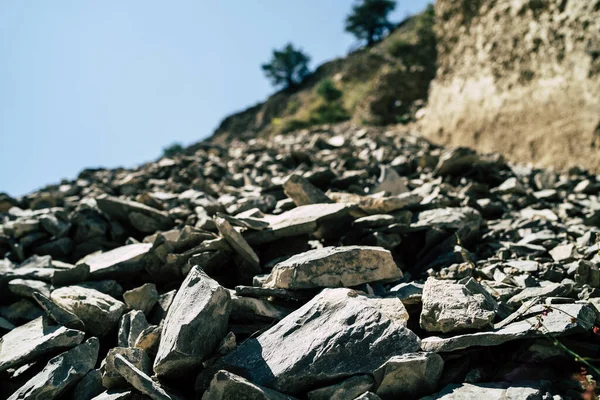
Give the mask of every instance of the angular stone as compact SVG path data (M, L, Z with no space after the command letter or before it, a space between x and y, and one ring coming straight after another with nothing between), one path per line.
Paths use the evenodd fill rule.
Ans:
M467 171L475 166L479 161L479 155L472 149L464 147L459 147L455 148L450 148L445 150L440 157L434 172L439 175L452 175L461 173Z
M553 259L557 262L566 262L574 260L577 256L575 245L571 243L567 244L560 245L555 247L551 250L549 252Z
M344 204L352 204L357 206L363 211L368 214L383 214L416 206L423 200L423 197L417 194L408 192L395 196L384 197L376 195L370 196L362 196L354 194L335 192L327 192L329 197L339 203Z
M529 287L524 289L517 294L513 296L507 301L508 305L515 307L519 306L526 301L535 298L542 298L558 296L563 296L569 294L571 290L567 285L556 283L548 283L547 285L539 287Z
M355 398L354 400L381 400L381 398L374 393L370 392L366 392L361 395Z
M72 400L86 400L94 398L103 392L105 389L102 385L102 380L100 372L98 369L91 369L77 384L73 389L73 393Z
M146 314L148 314L158 300L158 292L154 283L147 283L141 286L123 293L123 299L125 303L130 309L139 310Z
M258 299L249 297L237 296L232 290L231 295L231 300L232 308L230 316L232 320L240 321L267 320L280 320L292 312L293 310L276 304L273 302L263 299Z
M116 354L114 358L114 367L129 384L142 393L154 400L176 400L179 398L169 393L162 388L160 384L154 381L145 373L139 369L120 354Z
M220 233L234 250L245 260L249 262L251 266L253 266L257 273L261 273L259 258L241 234L236 230L233 227L228 221L221 217L215 217L215 223Z
M50 297L52 301L74 314L82 320L86 328L86 332L99 337L103 337L116 326L125 308L126 305L110 296L93 289L86 288L81 286L68 286L57 289L52 292Z
M135 340L134 347L144 350L148 354L153 357L155 356L158 350L158 347L162 333L162 327L154 325L150 325L139 334Z
M159 296L158 300L156 304L153 308L148 318L149 322L157 325L161 324L162 320L166 317L168 310L174 299L176 294L176 290L172 290Z
M421 350L435 352L449 352L479 346L495 346L513 340L540 336L544 334L541 329L534 329L538 322L536 316L542 313L545 308L541 304L531 308L529 312L525 314L523 320L511 323L499 329L447 337L426 337L421 342ZM558 336L590 330L596 319L596 312L590 304L563 304L552 306L558 310L549 313L543 317L543 324L549 334ZM571 320L571 315L577 319L576 325Z
M373 372L376 384L376 394L383 398L419 398L424 395L434 392L437 388L443 370L444 364L442 357L435 353L412 353L393 357L386 361L383 365Z
M231 302L229 292L212 279L199 267L195 266L191 270L178 291L168 312L166 317L157 355L154 364L154 372L159 376L167 376L175 374L180 374L201 364L204 359L211 355L227 332L227 327L231 306Z
M101 393L91 399L92 400L121 400L130 399L133 397L135 390L115 389L113 390L108 390Z
M448 385L441 391L435 395L424 397L420 400L467 400L476 399L497 400L538 399L553 398L552 395L548 395L545 390L540 389L541 385L534 383L488 383L476 384L465 383L461 384L452 384Z
M94 366L98 356L99 346L99 342L97 338L90 338L85 343L81 344L74 348L51 359L44 368L44 369L28 381L8 399L10 400L27 399L37 400L49 400L57 398L87 374Z
M279 238L309 234L315 232L320 224L345 217L351 210L355 209L354 205L333 203L335 204L315 204L297 207L278 215L265 215L265 219L270 223L270 227L261 231L250 232L244 236L249 244L254 245L271 242Z
M337 400L352 399L359 396L363 393L372 389L374 385L374 379L369 375L358 375L347 379L339 383L314 390L308 392L308 400Z
M13 294L29 298L33 298L33 295L37 293L41 293L42 295L49 296L51 287L49 284L41 281L35 280L13 279L15 280L10 281L8 285L9 289Z
M407 185L408 180L406 178L399 176L397 172L391 167L387 166L383 166L381 169L381 174L379 178L379 182L373 191L374 193L381 192L385 192L387 196L396 196L410 191Z
M85 331L85 326L81 319L74 314L53 302L47 297L40 293L34 293L33 298L49 317L54 320L57 324L62 325L68 328Z
M389 358L389 354L402 354L416 351L419 347L419 338L405 327L408 315L399 299L370 298L350 289L339 288L324 290L305 305L256 338L249 339L221 360L226 369L246 377L254 383L287 393L297 394L320 385L359 374L369 374Z
M322 287L344 287L355 286L365 283L380 281L393 281L402 278L402 272L395 263L390 252L380 247L358 246L346 246L344 247L329 247L313 250L293 256L288 259L277 264L273 269L263 287L270 288L297 289L308 289Z
M144 233L152 233L158 230L166 230L172 227L173 222L170 216L166 213L137 202L127 200L123 200L115 197L104 195L96 198L96 203L101 210L113 219L132 225L136 229Z
M296 206L315 204L333 203L334 202L319 189L314 186L305 178L299 175L291 174L283 184L284 193L290 198L291 198Z
M208 389L202 396L202 400L216 400L237 399L260 400L295 400L292 397L258 385L256 385L241 377L227 371L221 370L216 373L212 380Z
M149 243L139 243L123 246L103 253L87 256L79 263L89 266L91 279L96 280L127 277L138 273L145 267L144 257L153 245Z
M118 347L134 347L137 339L142 332L149 327L149 325L143 313L137 309L122 316L119 323L118 340Z
M73 347L81 343L84 338L84 332L70 329L54 324L46 317L40 317L28 323L12 330L1 338L0 345L0 372L13 367L17 367L37 358L44 355Z
M127 388L127 382L118 371L115 366L115 358L117 355L121 356L140 370L147 374L151 374L152 370L152 362L144 350L136 348L126 347L114 347L109 350L107 356L102 362L100 369L100 371L102 378L102 384L106 389Z
M93 289L108 295L114 298L120 298L123 294L123 289L121 285L117 281L113 280L100 280L98 281L88 281L80 283L78 286L80 286L88 288Z
M430 277L426 282L423 289L422 300L423 306L420 318L420 327L430 332L454 332L481 328L492 325L496 312L497 304L491 295L486 292L484 288L472 279L463 285L444 280L440 280Z

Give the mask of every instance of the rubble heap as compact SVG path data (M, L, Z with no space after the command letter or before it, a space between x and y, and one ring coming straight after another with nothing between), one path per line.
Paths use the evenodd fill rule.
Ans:
M480 155L466 148L441 148L416 135L341 124L269 139L230 143L227 147L202 142L191 152L131 169L85 170L73 181L64 181L18 199L0 195L0 397L12 399L238 399L380 399L414 398L443 399L497 398L578 398L592 383L579 376L595 373L583 357L596 358L600 351L599 333L600 277L597 236L600 223L600 179L577 168L564 173L508 164L497 154Z

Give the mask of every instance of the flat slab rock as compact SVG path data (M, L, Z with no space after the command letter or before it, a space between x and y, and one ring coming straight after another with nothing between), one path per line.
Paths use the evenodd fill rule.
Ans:
M256 338L249 339L234 351L222 359L224 369L243 376L254 383L292 395L348 377L359 374L370 374L392 355L399 355L416 351L419 347L419 338L405 326L409 316L401 301L394 298L372 298L349 289L340 288L324 290L305 305Z
M164 321L164 327L154 365L154 371L159 377L182 373L200 365L204 359L212 354L221 340L227 333L228 321L232 306L229 291L221 286L207 275L199 266L195 266L191 270L177 292Z
M84 332L77 330L70 329L57 325L53 321L46 317L40 317L28 323L20 326L19 326L3 336L0 340L0 372L13 367L17 367L46 354L73 347L81 343L84 338Z
M242 377L238 376L227 371L221 370L216 373L211 382L209 389L202 395L202 400L246 399L259 400L294 400L295 398L252 383Z
M486 383L476 384L464 383L462 384L453 384L446 386L443 390L436 394L422 398L421 400L464 400L481 399L492 400L525 399L532 399L553 398L551 394L547 394L542 385L537 383L526 384L512 383Z
M152 243L137 243L124 246L105 252L98 254L94 254L87 257L80 263L89 266L90 275L94 280L105 279L111 279L129 276L137 273L142 270L145 264L143 259L145 254L149 252L152 247Z
M439 280L429 277L424 286L422 297L422 311L420 317L420 327L430 332L453 332L483 328L492 324L496 314L497 302L475 280L471 279L464 285L447 280Z
M84 324L87 332L95 336L101 337L105 335L116 326L126 307L125 304L106 294L100 292L96 290L77 285L64 287L54 290L50 295L51 300L68 311L76 315Z
M172 227L173 222L170 216L166 213L148 206L144 204L133 201L120 199L112 196L103 195L96 198L96 202L99 208L110 217L133 226L137 230L144 233L152 233L158 230L167 230Z
M441 352L449 352L479 346L495 346L509 341L531 337L541 336L542 332L535 328L537 321L536 316L542 313L544 306L538 305L533 307L523 316L523 320L511 323L501 328L492 330L447 337L437 337L433 336L425 338L421 341L421 347L424 351ZM549 333L556 336L586 331L593 327L596 319L597 313L591 304L562 304L551 306L556 309L543 317L543 323ZM577 319L576 325L571 320L571 315Z
M94 366L98 356L99 346L99 342L97 338L92 337L85 342L72 349L53 358L48 362L44 369L24 384L23 386L10 396L8 400L30 399L33 400L49 400L57 398L75 383L86 375Z
M275 265L263 287L269 288L296 289L309 289L323 287L346 287L355 286L365 283L380 281L393 281L402 278L402 272L395 263L390 252L380 247L360 246L346 246L342 247L328 247L313 250L293 256L286 260Z

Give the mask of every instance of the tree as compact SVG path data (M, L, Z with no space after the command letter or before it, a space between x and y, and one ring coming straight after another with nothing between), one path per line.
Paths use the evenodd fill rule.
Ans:
M368 46L383 38L386 32L392 28L393 24L387 19L388 15L395 7L395 1L391 0L362 0L362 2L354 5L351 13L347 16L345 30L353 34L360 40L366 40Z
M290 88L302 82L305 77L310 73L308 67L310 57L300 49L295 49L291 43L288 43L282 50L274 50L270 62L261 66L267 78L271 80L274 86L284 85L284 88Z

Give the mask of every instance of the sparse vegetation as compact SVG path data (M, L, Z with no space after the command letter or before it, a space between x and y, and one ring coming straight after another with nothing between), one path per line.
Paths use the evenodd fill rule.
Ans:
M175 142L164 148L163 149L163 157L172 157L177 155L183 152L184 148L184 147L181 143Z
M286 89L291 88L301 83L309 74L308 64L311 58L300 49L296 49L290 42L282 50L274 50L270 62L261 66L265 74L274 86L282 86Z

